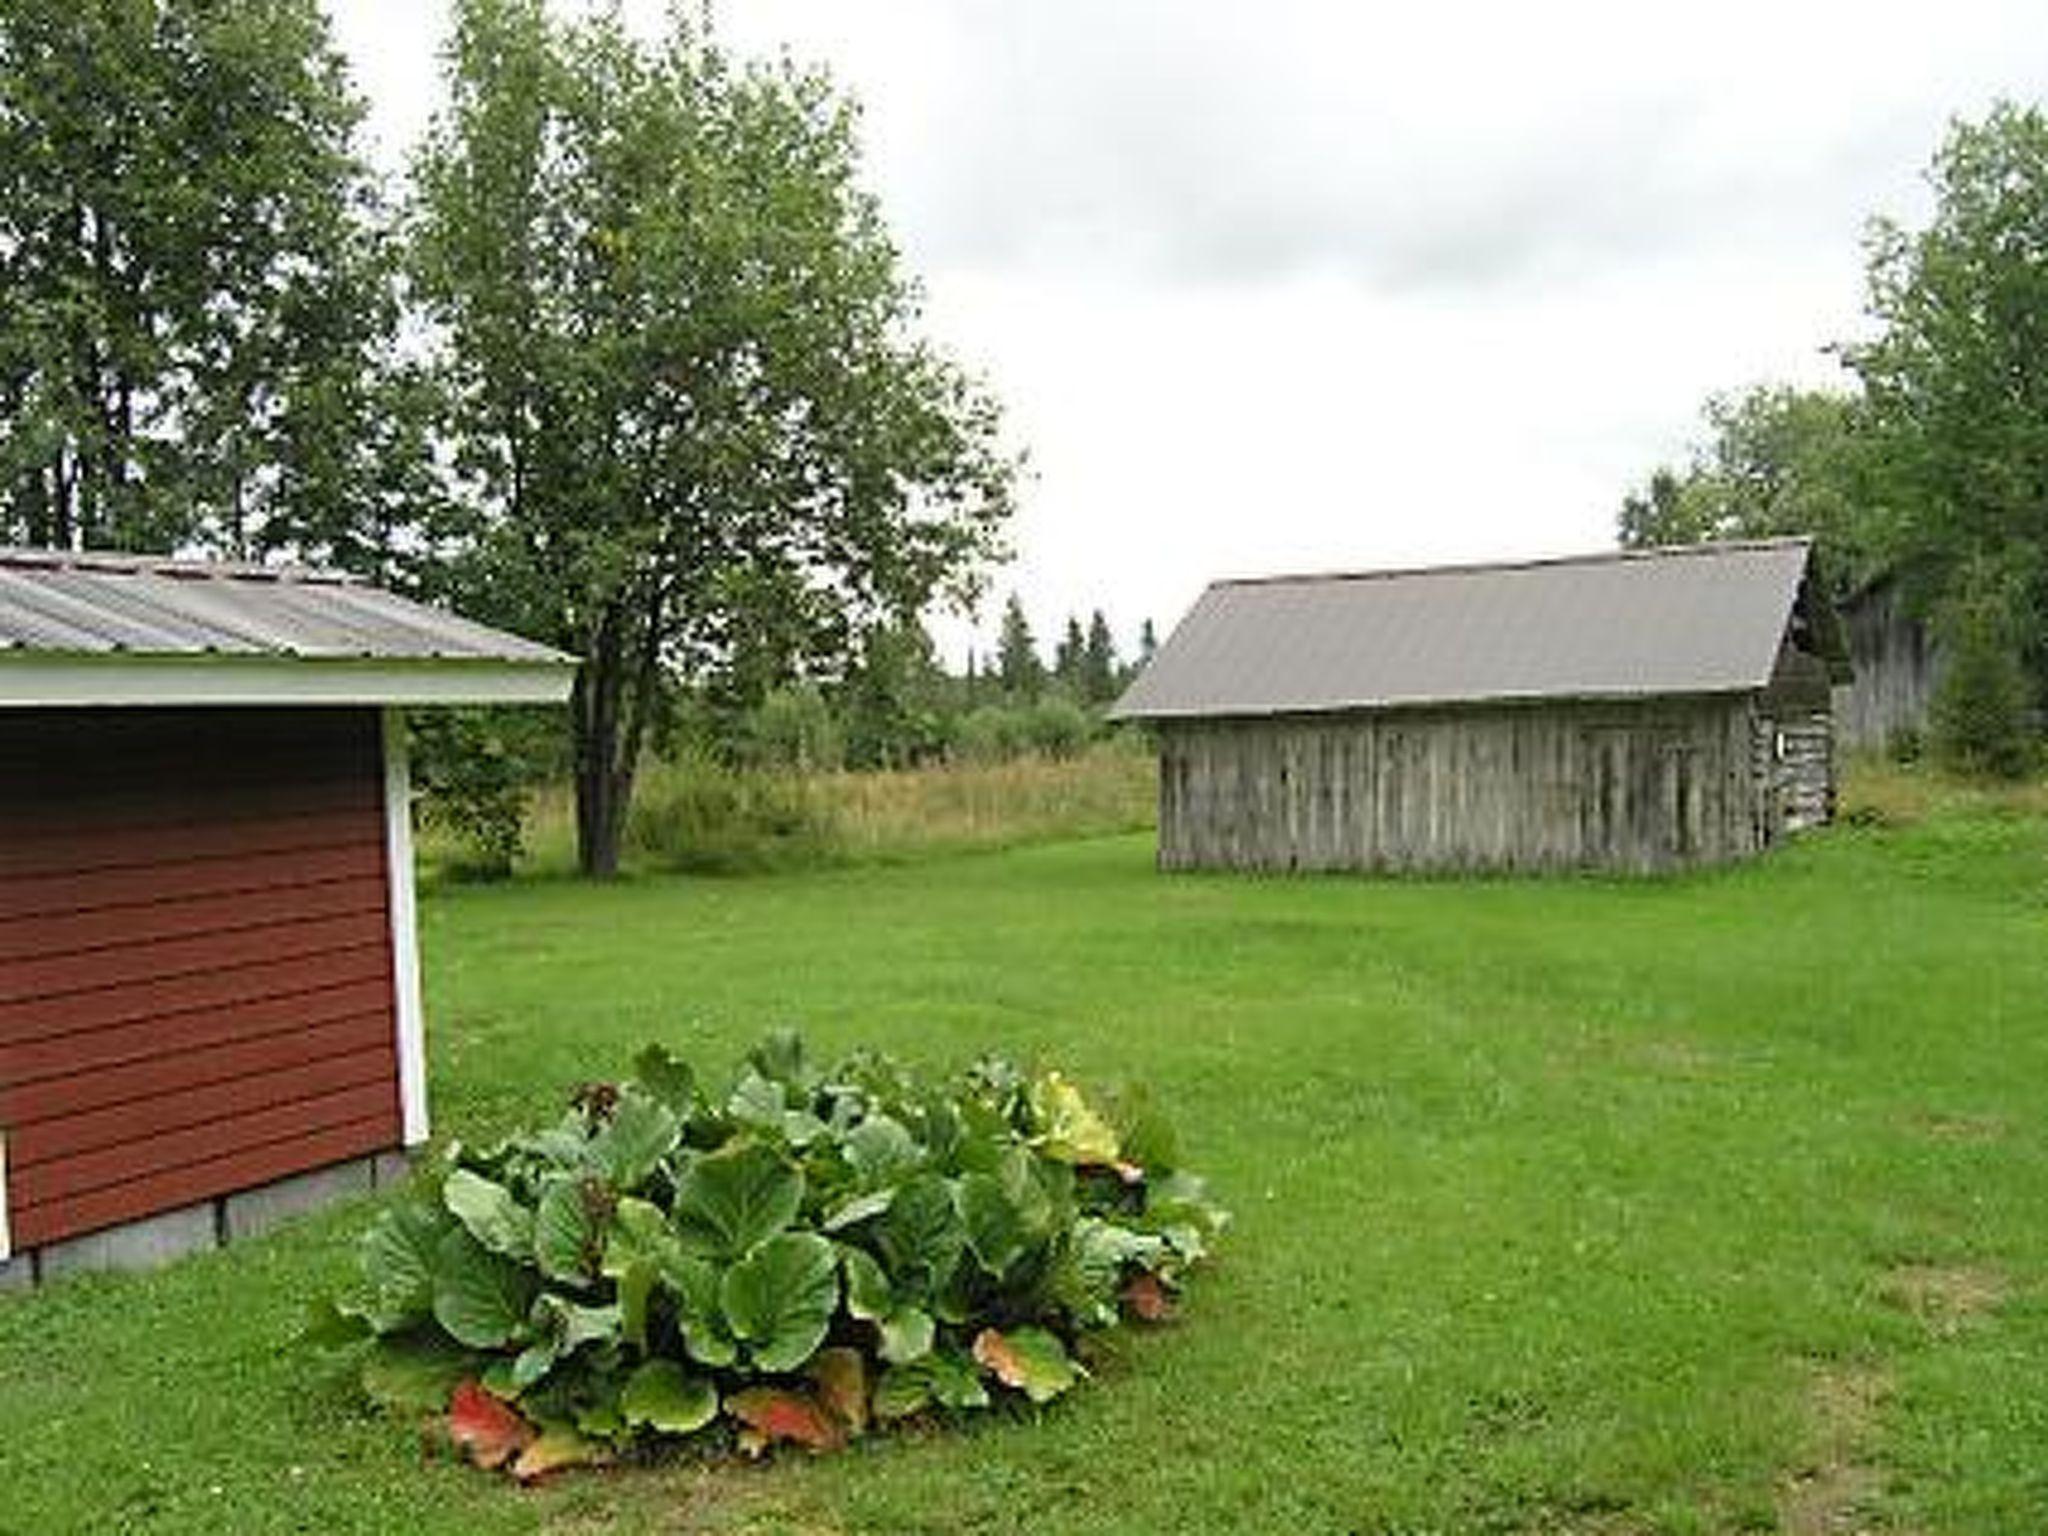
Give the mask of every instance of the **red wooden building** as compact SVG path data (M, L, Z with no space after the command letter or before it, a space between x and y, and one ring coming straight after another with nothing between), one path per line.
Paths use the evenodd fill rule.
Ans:
M414 936L409 787L401 709L426 705L562 701L574 680L569 657L335 574L0 549L0 1278L13 1283L74 1268L144 1262L224 1239L323 1194L371 1184L381 1155L423 1142L428 1131L420 993Z

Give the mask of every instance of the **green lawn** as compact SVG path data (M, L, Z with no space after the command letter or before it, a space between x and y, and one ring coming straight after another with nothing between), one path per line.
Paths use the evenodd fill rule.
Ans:
M1177 1113L1188 1154L1238 1216L1179 1324L1141 1337L1045 1414L869 1442L831 1460L574 1476L530 1494L451 1464L284 1348L302 1301L344 1277L363 1206L146 1278L85 1279L0 1305L0 1531L1078 1531L1682 1531L1852 1529L2038 1533L2048 1511L2048 819L1945 813L1908 830L1836 830L1745 869L1660 883L1263 880L1155 876L1146 838L1120 838L910 865L757 879L458 889L425 905L435 1107L441 1132L477 1136L551 1111L569 1084L617 1072L648 1036L721 1066L765 1026L797 1021L827 1054L865 1042L942 1065L992 1046L1097 1079L1142 1076Z

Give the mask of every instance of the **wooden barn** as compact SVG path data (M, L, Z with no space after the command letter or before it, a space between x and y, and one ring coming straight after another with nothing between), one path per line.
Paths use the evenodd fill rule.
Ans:
M1927 623L1908 607L1898 579L1887 576L1870 583L1841 601L1839 612L1852 675L1835 689L1833 704L1838 745L1854 750L1887 751L1926 731L1931 704L1942 673L1941 657Z
M1153 724L1159 743L1159 862L1165 869L1318 870L1659 870L1751 856L1790 830L1827 819L1834 799L1829 682L1841 672L1832 621L1802 540L1707 545L1522 563L1226 581L1210 587L1115 708L1119 717Z
M324 1197L371 1185L429 1132L415 932L404 706L562 701L574 668L561 654L331 574L0 549L0 1283L19 1284L73 1269L148 1263L231 1238Z

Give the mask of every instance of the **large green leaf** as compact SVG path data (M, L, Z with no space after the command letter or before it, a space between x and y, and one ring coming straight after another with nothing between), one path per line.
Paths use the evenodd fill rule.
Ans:
M935 1338L935 1321L930 1313L914 1305L906 1303L898 1306L876 1322L879 1334L878 1353L883 1360L893 1363L906 1363L923 1357L933 1349Z
M448 1174L443 1186L443 1203L474 1239L485 1248L511 1258L530 1259L533 1254L533 1214L504 1187L465 1168L456 1168Z
M848 1165L864 1185L879 1185L905 1177L916 1169L922 1160L922 1155L908 1129L900 1122L885 1114L871 1114L847 1133L842 1151Z
M922 1174L901 1185L889 1211L875 1223L874 1231L888 1270L899 1288L927 1289L942 1283L957 1263L967 1240L951 1182L938 1174Z
M382 1407L399 1412L422 1414L445 1412L456 1385L474 1373L476 1357L438 1334L423 1330L378 1339L364 1356L360 1368L360 1383L367 1398Z
M727 1112L738 1123L799 1148L807 1147L826 1133L826 1125L807 1109L790 1108L783 1085L750 1069L741 1075L728 1101Z
M448 1231L437 1249L434 1276L433 1315L445 1331L460 1343L479 1349L499 1348L521 1339L527 1330L527 1320L538 1282L525 1266L485 1249L464 1229Z
M686 1121L696 1106L696 1080L694 1070L659 1044L648 1044L634 1059L635 1080L643 1089Z
M686 1352L697 1362L714 1367L730 1366L738 1359L739 1348L722 1307L719 1270L709 1261L674 1249L664 1255L657 1269L660 1283L673 1300L677 1325L682 1335Z
M712 1422L719 1410L719 1396L709 1377L688 1374L676 1361L657 1359L644 1362L627 1381L618 1406L627 1422L646 1425L661 1433L687 1435Z
M838 1233L881 1214L889 1209L895 1197L895 1189L890 1186L851 1197L835 1206L820 1223L821 1230L830 1233Z
M949 1353L935 1351L915 1361L890 1367L883 1373L873 1393L872 1408L878 1419L902 1418L933 1405L956 1409L977 1409L989 1406L989 1396L974 1362Z
M861 1248L848 1244L839 1248L847 1312L857 1320L874 1323L878 1333L878 1352L885 1361L900 1363L918 1359L932 1348L935 1331L934 1318L925 1310L906 1299L897 1296L879 1262Z
M616 1281L623 1338L642 1350L647 1344L648 1306L661 1264L679 1250L677 1239L660 1209L649 1202L627 1196L616 1204L599 1266L602 1274Z
M750 1142L693 1159L679 1180L674 1205L675 1228L686 1247L695 1252L723 1258L737 1258L789 1225L802 1205L804 1176L772 1148Z
M446 1211L409 1197L383 1210L364 1234L359 1249L359 1266L369 1289L368 1314L379 1332L389 1332L425 1319L432 1310L434 1261L439 1244L452 1225Z
M664 1157L675 1149L681 1138L682 1122L677 1113L659 1099L630 1086L621 1091L608 1121L587 1146L587 1156L617 1192L626 1193L640 1190Z
M769 1239L725 1273L719 1291L724 1316L759 1368L771 1372L789 1371L802 1364L822 1343L840 1295L834 1249L827 1240L813 1233L786 1233Z
M603 1188L583 1178L559 1174L544 1182L534 1217L532 1250L542 1272L550 1278L574 1284L585 1284L596 1276L603 1249L603 1213L610 1200Z
M839 1251L845 1279L845 1297L849 1314L858 1320L875 1321L887 1316L896 1304L894 1292L887 1275L878 1261L863 1249L850 1244L842 1244Z
M992 1174L968 1173L958 1183L958 1203L970 1247L978 1262L990 1275L999 1278L1025 1253L1032 1237L1024 1215L1005 1190L1003 1180Z

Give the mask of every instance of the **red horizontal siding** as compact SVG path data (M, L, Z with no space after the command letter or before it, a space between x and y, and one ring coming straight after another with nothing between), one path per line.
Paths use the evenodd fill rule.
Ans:
M319 956L340 949L389 940L385 914L380 906L339 916L229 930L88 953L9 962L0 973L0 1002L53 997L123 984L153 982L256 961Z
M255 1112L375 1085L388 1095L396 1068L395 1043L387 1037L343 1055L307 1058L302 1054L277 1067L182 1089L161 1085L145 1096L104 1108L25 1123L9 1136L10 1179L31 1179L30 1170L58 1160L71 1160L71 1178L81 1179L87 1153L121 1153L131 1157L139 1144L153 1157L177 1151L169 1133L200 1127L206 1134L209 1151L214 1143L212 1126L237 1120L240 1133L249 1134Z
M270 1006L266 1011L277 1028L270 1033L218 1043L189 1044L169 1054L160 1035L155 1050L126 1061L82 1071L76 1064L82 1048L98 1044L96 1036L74 1036L43 1043L52 1056L67 1052L66 1071L45 1081L0 1077L0 1121L19 1133L41 1122L113 1106L118 1107L200 1085L245 1079L338 1055L375 1056L393 1045L384 984L377 984L365 997L349 995L362 989L346 988L285 1000L291 1007ZM334 1012L337 1005L353 1001L354 1011Z
M0 1004L0 1079L17 1082L67 1071L87 1071L117 1061L288 1028L296 1021L332 1017L325 994L334 989L370 987L380 1001L393 996L388 936L381 931L365 944L308 957L291 956L164 979L151 978L102 990ZM342 1012L361 1011L359 1001L344 1005Z
M204 1162L156 1169L126 1182L95 1189L65 1193L33 1206L13 1208L13 1242L17 1251L268 1182L395 1146L399 1132L395 1104L391 1112L353 1122L316 1129L278 1143L238 1146Z
M381 753L374 711L342 710L29 711L0 713L0 1117L8 1132L8 1207L16 1246L33 1246L397 1144L401 1135L385 872Z
M12 828L0 851L0 877L64 874L97 869L139 870L181 860L363 842L368 824L381 821L381 784L341 783L256 789L232 795L167 788L162 796L97 807L88 815L52 813L30 825Z
M83 911L112 912L138 900L149 902L263 890L356 877L384 878L381 841L359 840L352 844L194 857L153 862L146 891L140 890L133 873L123 868L107 868L0 879L0 925L11 919Z

